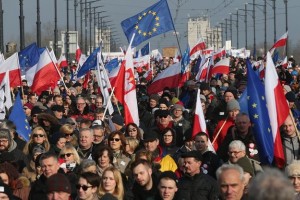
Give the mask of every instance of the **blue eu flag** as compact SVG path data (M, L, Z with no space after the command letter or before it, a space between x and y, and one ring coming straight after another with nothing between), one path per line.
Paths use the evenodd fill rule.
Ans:
M129 43L134 33L135 35L132 45L133 47L137 46L141 43L153 37L171 30L174 30L174 26L170 11L166 0L160 0L160 1L141 12L134 16L124 20L120 23Z
M19 59L20 68L24 71L26 71L30 68L37 64L39 60L40 54L39 55L39 50L36 44L37 43L33 43L31 44L18 53Z
M186 69L189 64L190 60L190 50L189 46L188 46L183 55L181 62L181 74L185 73Z
M29 141L29 134L31 133L31 129L29 125L28 121L24 112L20 96L20 92L18 92L15 101L11 114L9 116L9 120L13 122L16 126L16 132L20 135L27 141Z
M110 72L114 69L118 67L119 65L119 63L118 58L115 58L111 60L105 65L105 69L106 69Z
M80 77L86 74L89 70L94 69L96 68L97 64L97 54L100 50L100 47L96 48L93 52L87 59L78 71L77 73L77 77Z
M274 146L273 139L268 112L266 104L265 91L264 87L258 76L257 76L253 70L249 59L247 59L247 73L248 77L247 84L247 92L248 106L249 116L251 121L254 125L254 137L255 137L258 150L260 158L260 161L264 164L271 164L273 160L274 154Z

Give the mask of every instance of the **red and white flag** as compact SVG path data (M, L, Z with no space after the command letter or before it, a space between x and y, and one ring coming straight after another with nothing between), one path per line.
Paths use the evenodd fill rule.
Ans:
M46 49L40 56L37 66L33 81L31 88L31 90L39 95L40 95L42 91L47 90L50 88L52 89L56 86L58 81L60 77L59 73L54 64L51 58L48 50Z
M288 38L288 32L285 33L277 40L269 51L272 55L273 53L276 48L285 46Z
M68 67L68 63L66 58L64 54L63 56L62 53L58 61L58 67L61 68Z
M230 60L229 58L226 58L222 59L213 66L213 68L212 68L210 73L213 74L221 73L224 74L228 74L229 72L229 68Z
M201 54L204 55L211 55L209 54L213 53L214 49L213 47L209 47L209 48L202 50Z
M178 87L181 79L181 63L176 63L166 68L165 70L158 74L151 84L148 88L148 90L147 88L148 94L155 94L161 92L165 87L174 88Z
M19 60L18 53L15 53L12 55L0 64L0 84L3 80L6 72L9 72L10 87L14 87L21 86L21 73L19 64Z
M225 47L218 49L217 52L214 53L213 57L214 61L216 58L220 58L221 59L226 56L226 52Z
M143 70L144 67L147 71L148 70L150 69L150 55L146 55L144 56L138 57L134 59L133 60L134 67L136 68L139 73L141 73Z
M151 68L143 74L143 78L144 78L148 81L152 80L153 72L153 71Z
M283 167L285 163L285 159L281 140L280 131L280 127L284 122L289 114L289 108L286 99L284 95L282 86L281 85L270 53L268 51L267 56L267 61L265 77L265 91L266 95L265 95L268 111L270 118L272 132L273 136L274 148L274 155L275 161L278 167Z
M203 60L205 60L204 64L200 66L200 68L195 78L195 80L197 80L201 82L205 81L206 79L209 67L210 61L211 58L208 58L204 59L203 57Z
M197 43L190 51L190 55L191 57L195 54L199 54L201 50L202 50L206 49L206 45L204 40L202 39L204 38L200 38Z
M132 123L136 123L139 127L139 119L137 102L136 93L136 85L134 76L134 72L133 59L132 55L131 42L126 52L125 59L122 63L119 72L118 77L119 77L116 81L115 94L118 100L123 104L124 108L124 114L125 124Z
M119 66L115 68L108 74L108 77L112 87L115 87L117 82L118 77L121 66Z
M287 55L281 63L282 66L286 69L287 68L289 64L287 59Z
M77 62L78 64L82 53L80 48L78 44L77 45L77 46L75 54L75 58Z
M204 115L200 98L200 89L198 89L197 97L196 101L196 105L194 118L193 125L192 137L194 140L194 138L199 132L203 132L207 134L208 140L208 149L211 151L215 152L215 151L211 142L209 138L207 129Z

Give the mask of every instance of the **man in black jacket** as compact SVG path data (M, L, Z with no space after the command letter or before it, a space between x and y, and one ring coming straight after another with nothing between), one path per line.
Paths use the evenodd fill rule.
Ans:
M184 175L179 182L178 190L179 194L178 193L179 199L192 200L213 200L217 199L218 195L218 189L217 182L212 178L207 175L201 173L200 169L202 162L202 156L200 152L194 150L182 155L184 159L184 163L185 173Z

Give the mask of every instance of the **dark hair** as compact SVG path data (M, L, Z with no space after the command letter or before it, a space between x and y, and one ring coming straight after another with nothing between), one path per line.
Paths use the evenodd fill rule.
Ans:
M101 147L96 151L92 154L93 160L97 163L98 163L98 159L103 155L104 151L107 151L108 152L108 156L110 160L110 164L113 164L113 153L111 149L109 149L111 148L107 146L103 146Z
M39 162L42 167L42 161L46 159L51 158L51 157L58 162L58 157L55 153L49 152L48 152L41 154L41 157L39 158Z
M121 149L124 154L126 151L126 139L124 135L121 131L114 131L110 133L108 137L108 141L110 141L115 135L119 135L119 136L122 144Z
M132 163L131 168L132 172L134 169L134 168L141 164L151 169L152 169L152 167L151 163L147 160L141 159L137 159L139 160L136 160Z
M83 178L90 184L94 187L97 187L98 188L100 184L100 177L97 175L91 172L84 172L86 173L82 173L79 177L79 178Z
M194 138L198 137L199 136L205 136L208 141L208 135L204 132L200 132L196 134Z
M138 124L132 123L128 123L126 126L125 131L125 135L128 136L129 136L129 126L132 126L136 128L137 130L137 135L136 140L137 138L140 142L142 138L140 128L136 125Z

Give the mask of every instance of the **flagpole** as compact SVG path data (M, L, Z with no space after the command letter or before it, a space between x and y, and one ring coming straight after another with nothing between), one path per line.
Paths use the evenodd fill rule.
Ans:
M212 145L215 143L221 131L225 125L227 121L228 117L227 117L220 128L215 137L212 143Z
M68 90L68 89L59 71L56 64L53 60L52 57L51 57L49 52L47 48L46 49L46 50L48 54L48 55L50 58L55 67L55 68L59 75L61 79L66 90Z
M107 102L106 107L105 106L104 115L103 114L102 121L104 120L104 118L108 109L109 104ZM111 101L111 97L112 97L115 87L113 87L110 95L108 100ZM117 106L118 107L118 105ZM118 110L119 110L119 109ZM119 111L120 112L120 111Z

